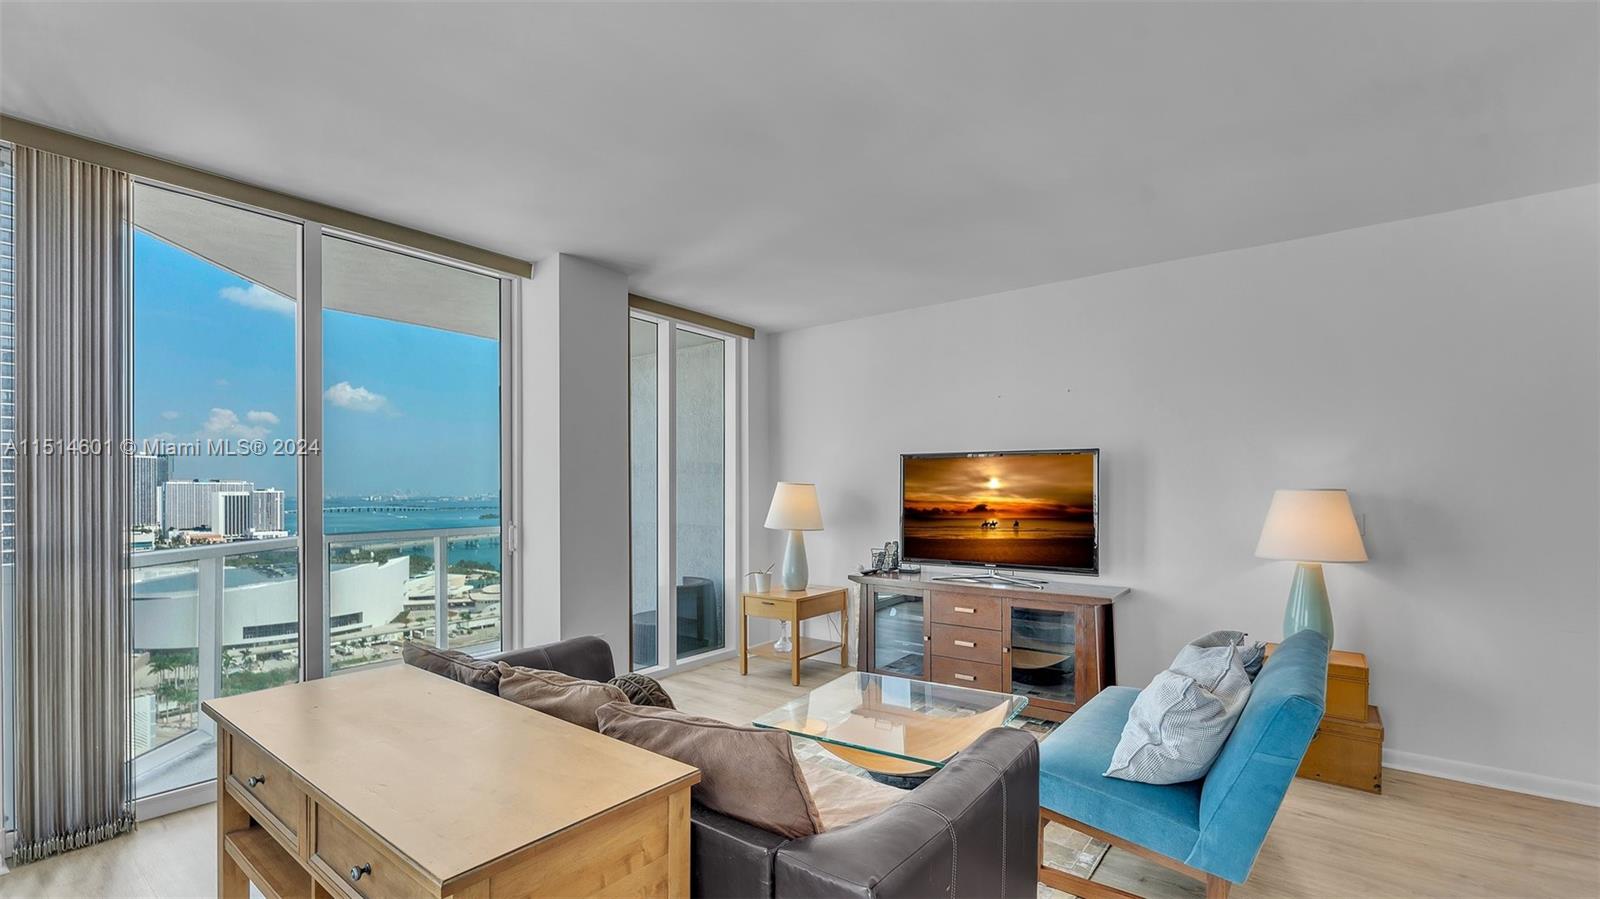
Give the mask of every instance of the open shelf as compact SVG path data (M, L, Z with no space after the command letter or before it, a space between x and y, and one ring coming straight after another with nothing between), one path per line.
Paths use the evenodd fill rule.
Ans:
M807 637L802 637L797 640L801 658L806 658L841 648L839 642ZM774 651L772 641L750 647L750 654L774 659L787 660L791 659L791 653Z
M269 899L310 899L313 895L312 879L308 871L265 830L259 827L229 832L224 839L226 851L237 862L252 884Z

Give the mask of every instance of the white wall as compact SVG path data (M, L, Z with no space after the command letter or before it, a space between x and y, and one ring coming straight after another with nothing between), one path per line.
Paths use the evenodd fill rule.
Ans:
M540 262L523 292L522 347L522 576L520 583L523 645L531 645L579 635L598 634L609 642L619 671L628 659L629 546L628 397L628 288L624 274L579 257L563 254Z
M827 530L807 536L813 578L840 583L873 545L897 536L898 453L1097 446L1103 449L1102 581L1135 589L1114 611L1119 682L1141 687L1189 639L1215 628L1236 628L1277 640L1292 566L1251 556L1270 494L1278 486L1347 486L1365 523L1370 564L1328 567L1340 648L1367 652L1393 764L1533 791L1600 802L1600 566L1600 302L1597 298L1597 188L1589 187L782 334L770 342L770 477L818 482ZM751 519L755 561L778 551Z

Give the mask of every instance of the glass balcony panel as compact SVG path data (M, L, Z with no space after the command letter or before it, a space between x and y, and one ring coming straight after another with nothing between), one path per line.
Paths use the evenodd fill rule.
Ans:
M300 675L298 553L294 548L255 552L246 551L226 557L221 626L221 662L220 691L225 697L296 682Z
M366 541L336 542L329 543L329 673L399 660L402 643L412 639L437 644L434 540L379 539Z
M130 740L137 798L202 782L214 775L214 743L208 729L203 729L199 706L202 699L200 561L166 563L137 569L133 573L131 695L132 699Z
M486 534L447 537L447 631L449 648L476 654L496 652L502 648L501 594L501 539L498 531Z

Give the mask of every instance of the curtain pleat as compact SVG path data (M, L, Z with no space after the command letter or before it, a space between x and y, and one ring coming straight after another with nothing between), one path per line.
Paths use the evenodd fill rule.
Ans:
M128 548L131 459L122 447L129 436L130 238L131 186L126 173L23 147L15 148L16 366L17 497L13 652L17 837L13 865L108 839L133 827L129 742L129 622L131 589Z

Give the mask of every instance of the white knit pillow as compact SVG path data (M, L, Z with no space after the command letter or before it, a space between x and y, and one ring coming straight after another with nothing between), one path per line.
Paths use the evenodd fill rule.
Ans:
M1253 684L1243 665L1243 646L1208 635L1184 646L1170 668L1158 674L1135 700L1105 776L1152 784L1171 784L1203 778L1224 745L1248 699Z

